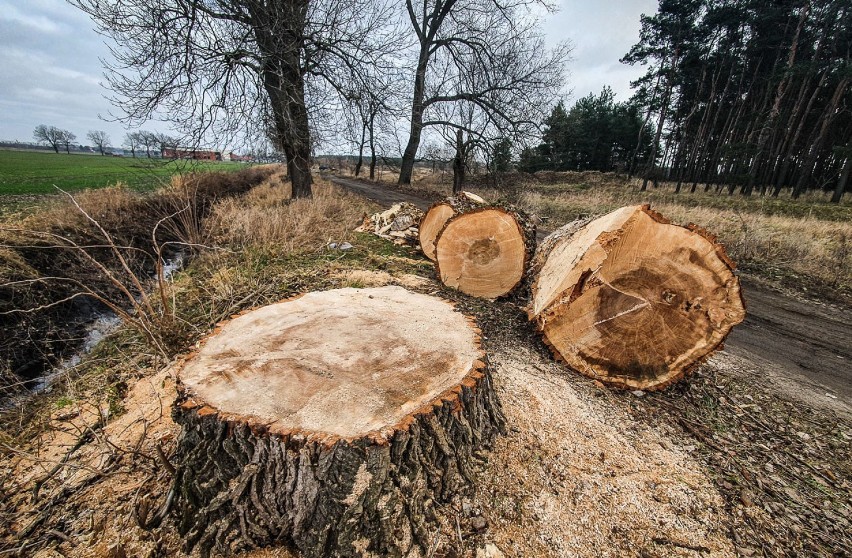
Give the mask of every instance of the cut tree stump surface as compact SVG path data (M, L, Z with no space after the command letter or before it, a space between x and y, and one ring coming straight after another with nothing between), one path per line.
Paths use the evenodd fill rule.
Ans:
M512 293L522 285L526 276L527 266L535 249L535 226L520 212L509 208L485 206L456 215L447 222L436 241L436 265L439 278L446 285L457 289L471 296L493 299Z
M421 250L432 261L436 261L436 240L446 224L454 215L472 210L487 203L478 195L468 192L462 192L457 195L451 196L431 206L422 218L419 229L419 239Z
M534 260L533 269L536 274L529 313L556 355L577 371L617 386L632 389L660 389L677 380L721 345L731 328L743 320L745 312L738 279L733 272L733 264L713 236L693 226L684 227L671 224L647 206L633 206L620 209L593 221L568 224L544 240Z
M352 438L395 429L412 413L431 406L432 402L462 383L484 356L477 335L467 318L440 299L407 291L397 286L372 289L343 289L312 293L250 312L224 324L184 366L179 376L183 387L195 405L208 405L221 414L263 426L272 433L303 433L313 437Z
M295 547L305 556L423 556L434 537L434 503L445 503L473 486L473 469L504 424L484 360L479 331L471 320L440 299L390 286L370 289L343 289L312 293L242 314L221 325L178 370L178 394L172 416L182 429L178 444L175 507L186 550L199 548L202 555L225 554L275 543Z

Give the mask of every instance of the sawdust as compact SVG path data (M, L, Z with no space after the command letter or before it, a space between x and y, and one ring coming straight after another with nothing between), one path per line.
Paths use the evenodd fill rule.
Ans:
M538 353L519 347L490 356L495 369L495 384L508 420L510 434L499 439L480 482L474 504L490 522L489 538L508 556L671 556L682 555L729 556L735 554L719 517L724 516L723 500L695 461L664 434L632 421L622 410L600 398L581 393L573 387L564 368L544 360Z
M385 271L377 271L354 269L342 272L334 275L334 278L341 280L345 286L360 287L377 287L392 284L399 285L411 289L422 289L431 286L436 286L437 283L426 278L417 275L405 273L406 274L393 275Z

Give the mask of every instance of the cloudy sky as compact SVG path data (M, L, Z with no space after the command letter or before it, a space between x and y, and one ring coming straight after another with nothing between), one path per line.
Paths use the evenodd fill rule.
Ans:
M109 117L111 107L105 98L100 58L109 58L109 51L101 37L92 31L92 22L85 15L62 0L0 0L0 136L0 140L31 140L33 127L42 123L72 130L83 143L88 130L105 130L117 144L126 132L120 124L103 120ZM618 61L638 37L640 13L652 14L656 8L656 0L562 0L559 12L546 18L545 30L550 41L570 40L574 46L568 87L573 100L610 85L617 94L617 100L626 100L630 93L629 82L641 73L641 69L622 65ZM165 126L154 124L148 128L166 131Z

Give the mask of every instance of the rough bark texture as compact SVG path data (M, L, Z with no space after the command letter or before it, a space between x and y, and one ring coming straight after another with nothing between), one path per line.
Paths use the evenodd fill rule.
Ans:
M279 421L270 421L261 410L243 417L228 410L227 382L244 380L247 372L239 367L223 381L221 371L210 371L209 379L186 386L185 381L193 382L190 357L180 370L179 397L172 412L175 420L182 426L177 458L180 465L175 482L178 526L188 550L197 548L205 557L212 552L226 554L267 545L286 545L308 556L425 556L434 530L434 502L446 502L472 487L474 467L504 423L480 349L477 358L455 384L406 415L396 423L351 436L307 429L304 415L297 429L286 412ZM308 382L316 387L346 370L352 375L352 363L345 363L345 368L316 370L322 362L309 362L293 377L315 374ZM375 370L362 370L369 386L376 377L376 393L395 383L380 366ZM212 382L224 385L221 409L199 397ZM382 289L343 289L371 302L383 296ZM421 388L408 377L408 385L399 386L388 400L404 406L407 401L392 398ZM425 382L444 361L439 358L421 363ZM269 374L268 363L290 357L270 355L258 369L261 376ZM392 351L382 350L382 356L354 355L380 361ZM320 346L339 342L339 336L331 334ZM205 342L205 346L225 331L226 323ZM478 330L466 319L478 345ZM384 329L384 322L363 328ZM338 405L342 415L352 410ZM319 423L330 423L328 417L319 417ZM310 401L324 394L311 392ZM432 304L450 306L436 298ZM209 362L220 362L232 357L226 356ZM343 429L347 417L339 417ZM349 313L338 305L335 311ZM299 347L309 341L298 339Z
M485 204L483 198L468 192L461 192L460 194L451 196L431 206L421 220L419 228L419 238L421 249L428 258L435 262L435 245L438 236L450 218L457 214L470 211Z
M624 207L594 221L572 223L558 230L542 242L531 267L534 280L528 313L557 357L579 372L617 387L648 390L661 389L679 379L721 345L732 327L743 320L745 312L738 279L733 273L733 264L713 236L694 226L682 227L671 224L647 206Z
M513 207L485 205L456 215L449 219L435 241L435 258L437 275L444 284L458 289L469 295L492 299L518 292L526 284L528 265L534 253L536 244L536 225L521 211Z

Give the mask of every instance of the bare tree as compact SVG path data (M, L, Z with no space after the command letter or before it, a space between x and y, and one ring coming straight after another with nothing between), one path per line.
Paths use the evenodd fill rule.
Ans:
M531 8L538 3L533 0L425 0L421 6L407 0L406 7L413 30L417 37L418 51L411 108L411 125L408 143L404 152L399 180L401 184L410 183L416 156L424 128L433 125L447 125L447 121L432 116L443 105L461 102L474 103L495 124L518 131L523 127L531 127L544 118L542 111L551 105L564 80L564 67L571 49L564 43L550 52L546 47Z
M41 124L34 129L33 136L36 141L40 143L46 143L52 147L57 154L60 147L65 147L66 151L70 153L70 143L77 137L69 131L60 129L54 126L49 126Z
M166 149L172 149L176 155L177 151L177 148L180 142L179 138L159 132L151 134L154 144L158 146L161 156L165 158Z
M107 67L107 81L115 95L114 102L125 114L124 121L139 123L152 118L157 110L168 115L178 130L193 137L232 137L258 130L266 130L285 155L294 197L311 196L311 134L306 96L312 85L326 84L342 93L341 85L360 73L360 68L380 64L381 49L375 46L386 39L392 3L388 0L218 0L69 0L91 16L97 24L97 30L116 41L112 51L115 61Z
M66 130L61 130L61 145L63 145L67 153L71 154L70 153L70 146L72 142L76 139L76 135Z
M151 159L151 150L158 145L158 140L157 133L145 131L138 131L138 138L141 146L144 146L147 158Z
M125 135L124 143L123 145L129 148L131 151L133 158L136 158L136 151L143 143L142 138L140 132L130 132Z
M105 149L110 141L110 139L106 132L92 130L87 133L87 138L99 151L101 155L105 155Z

